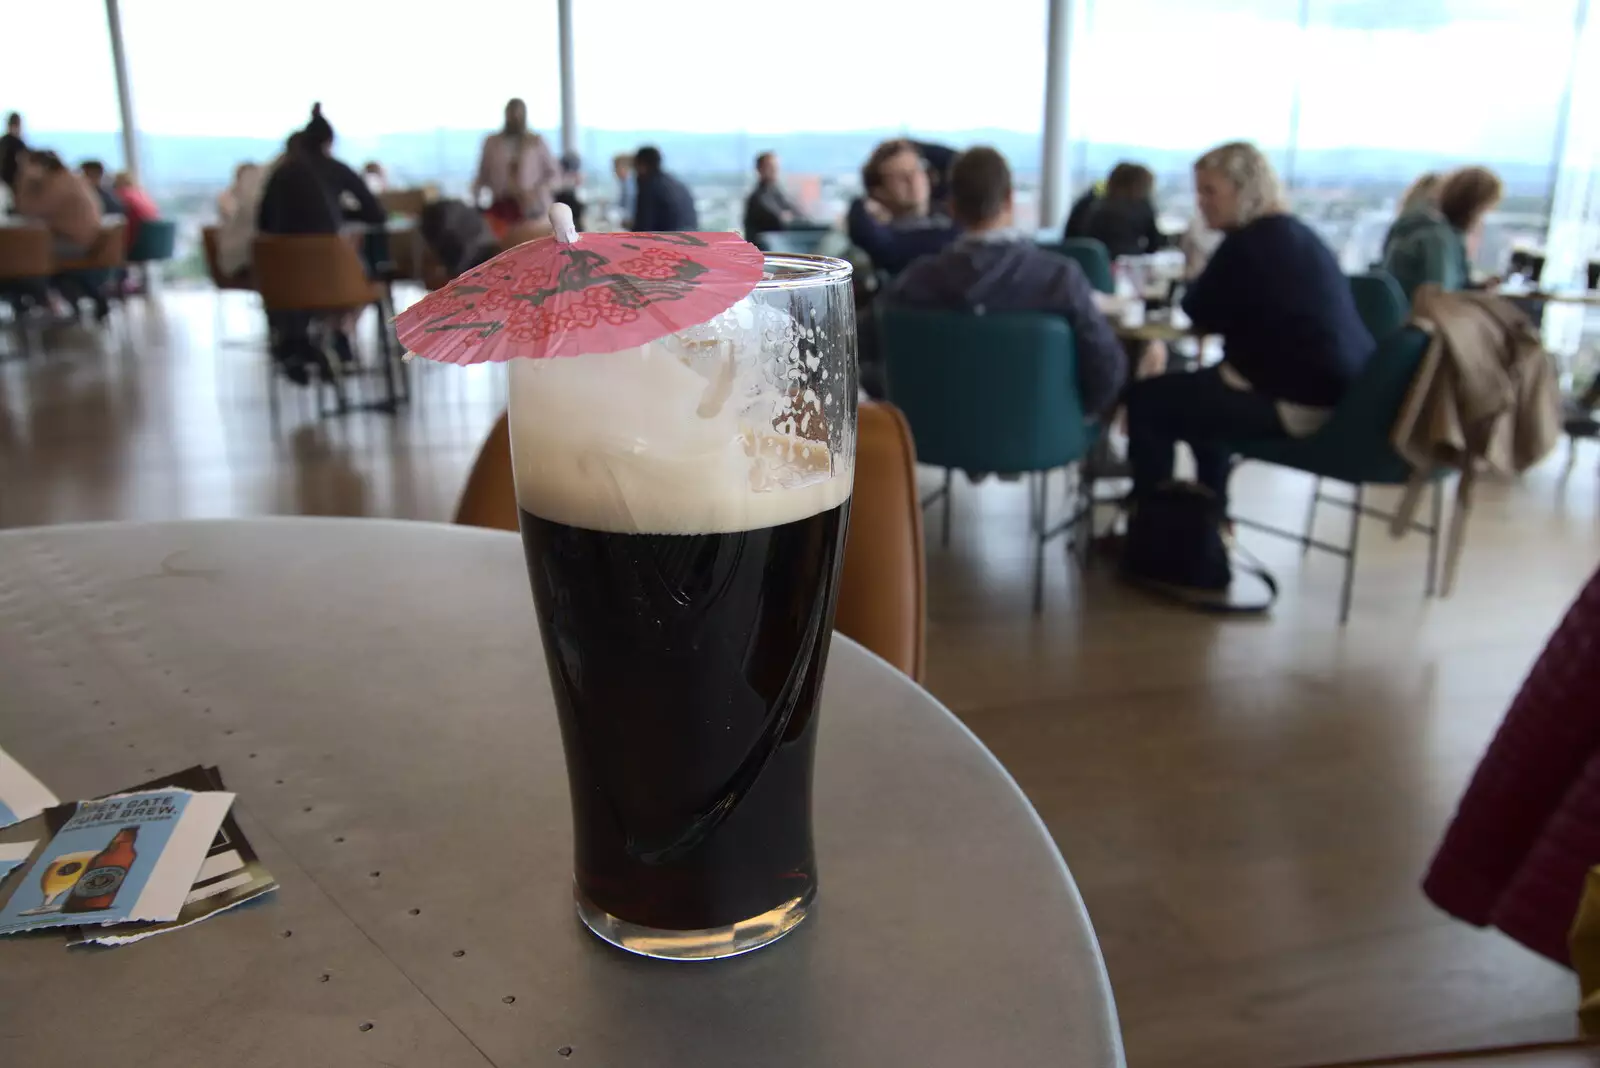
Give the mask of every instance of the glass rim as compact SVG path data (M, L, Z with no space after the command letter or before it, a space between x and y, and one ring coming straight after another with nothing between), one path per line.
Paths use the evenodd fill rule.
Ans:
M849 261L839 258L812 254L790 253L763 253L763 277L756 285L756 291L806 288L849 281L854 268ZM784 272L773 276L767 274L775 269Z

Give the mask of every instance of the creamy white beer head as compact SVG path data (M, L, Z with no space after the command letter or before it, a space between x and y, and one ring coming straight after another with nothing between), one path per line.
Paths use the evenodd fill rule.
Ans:
M537 517L578 527L609 532L673 534L722 533L763 528L803 519L841 504L850 496L854 465L830 452L823 420L848 402L825 380L796 371L794 349L773 342L795 332L795 324L781 311L746 300L709 323L623 352L538 360L514 359L508 368L514 474L519 507Z

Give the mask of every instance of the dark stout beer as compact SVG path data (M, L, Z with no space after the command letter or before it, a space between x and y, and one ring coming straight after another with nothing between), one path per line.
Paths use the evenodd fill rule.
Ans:
M810 781L818 696L829 642L849 500L777 526L730 533L660 535L596 531L547 520L522 510L521 531L567 756L573 809L578 889L593 905L630 924L677 931L724 927L811 897L816 883L810 820Z

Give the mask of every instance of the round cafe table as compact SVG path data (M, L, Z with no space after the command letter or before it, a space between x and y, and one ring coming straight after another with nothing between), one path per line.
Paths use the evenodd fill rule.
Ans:
M242 827L281 886L274 894L193 926L120 948L69 950L54 932L0 940L0 1045L6 1065L84 1064L105 1056L130 1065L678 1066L1117 1065L1123 1060L1115 1008L1091 924L1063 860L1027 800L992 756L927 693L847 639L835 639L824 694L815 795L820 892L814 912L792 935L754 954L712 963L669 963L633 957L601 943L578 923L571 898L571 845L564 764L518 538L501 533L388 520L278 520L71 526L0 534L0 744L65 799L99 795L201 762L221 766Z

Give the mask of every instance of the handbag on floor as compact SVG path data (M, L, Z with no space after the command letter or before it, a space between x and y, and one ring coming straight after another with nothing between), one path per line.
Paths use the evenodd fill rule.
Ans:
M1264 588L1264 592L1235 587L1236 569L1225 533L1226 516L1220 501L1207 489L1193 482L1170 481L1137 498L1132 504L1120 564L1121 575L1136 585L1197 610L1225 614L1257 614L1266 612L1276 600L1278 588L1273 576L1257 562L1238 561L1237 570Z

